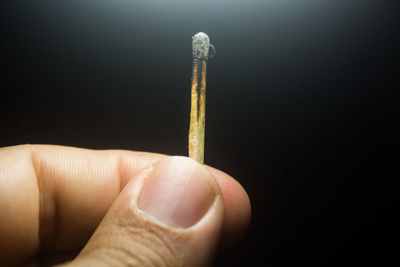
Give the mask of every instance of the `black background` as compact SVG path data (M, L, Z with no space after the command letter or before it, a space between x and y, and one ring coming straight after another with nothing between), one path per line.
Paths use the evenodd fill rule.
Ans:
M398 118L398 93L400 82L399 10L393 1L314 1L310 0L284 1L209 1L91 1L4 1L0 4L1 14L0 146L33 143L68 145L99 149L116 148L186 155L190 105L191 51L191 36L200 31L206 32L217 49L216 57L209 61L208 78L205 162L234 176L246 188L252 203L252 223L246 236L240 244L217 255L216 266L253 266L307 263L385 263L394 255L392 219L397 210L391 206L396 194L391 181L398 178L397 168L399 143Z

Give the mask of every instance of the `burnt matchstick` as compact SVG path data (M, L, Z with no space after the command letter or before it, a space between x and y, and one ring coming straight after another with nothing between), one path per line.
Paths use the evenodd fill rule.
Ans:
M191 113L190 118L189 141L189 156L202 164L204 161L204 149L205 127L205 107L206 85L206 77L207 61L209 57L210 48L212 53L215 53L215 48L210 44L209 37L204 33L200 32L192 37L193 72L192 74L191 97Z

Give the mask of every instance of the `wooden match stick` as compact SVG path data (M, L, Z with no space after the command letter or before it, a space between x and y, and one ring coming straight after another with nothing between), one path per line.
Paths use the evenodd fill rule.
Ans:
M207 62L209 55L209 49L216 49L210 44L209 37L204 33L200 32L192 37L193 70L192 76L191 95L191 113L190 118L189 141L189 156L202 164L204 161L204 149L205 127L205 107L206 85L206 74Z

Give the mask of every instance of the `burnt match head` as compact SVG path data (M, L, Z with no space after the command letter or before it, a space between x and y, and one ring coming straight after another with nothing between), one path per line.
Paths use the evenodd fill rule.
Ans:
M210 41L208 35L202 32L199 32L192 37L192 50L193 58L195 58L207 60L209 55Z

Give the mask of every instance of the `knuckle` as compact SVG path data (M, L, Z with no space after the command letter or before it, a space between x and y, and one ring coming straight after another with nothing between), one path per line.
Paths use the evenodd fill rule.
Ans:
M125 236L129 237L137 251L140 251L144 265L155 266L177 266L180 261L178 251L175 245L181 243L183 237L176 232L153 222L141 216L131 209L126 209L118 219L118 225L125 232Z
M107 224L107 227L100 227L92 237L91 244L95 244L94 246L85 248L82 254L89 254L96 255L103 262L107 262L112 266L122 265L123 266L180 266L182 261L181 249L176 245L184 243L185 236L179 233L157 224L146 219L130 209L125 209L119 217L112 218L113 222Z

